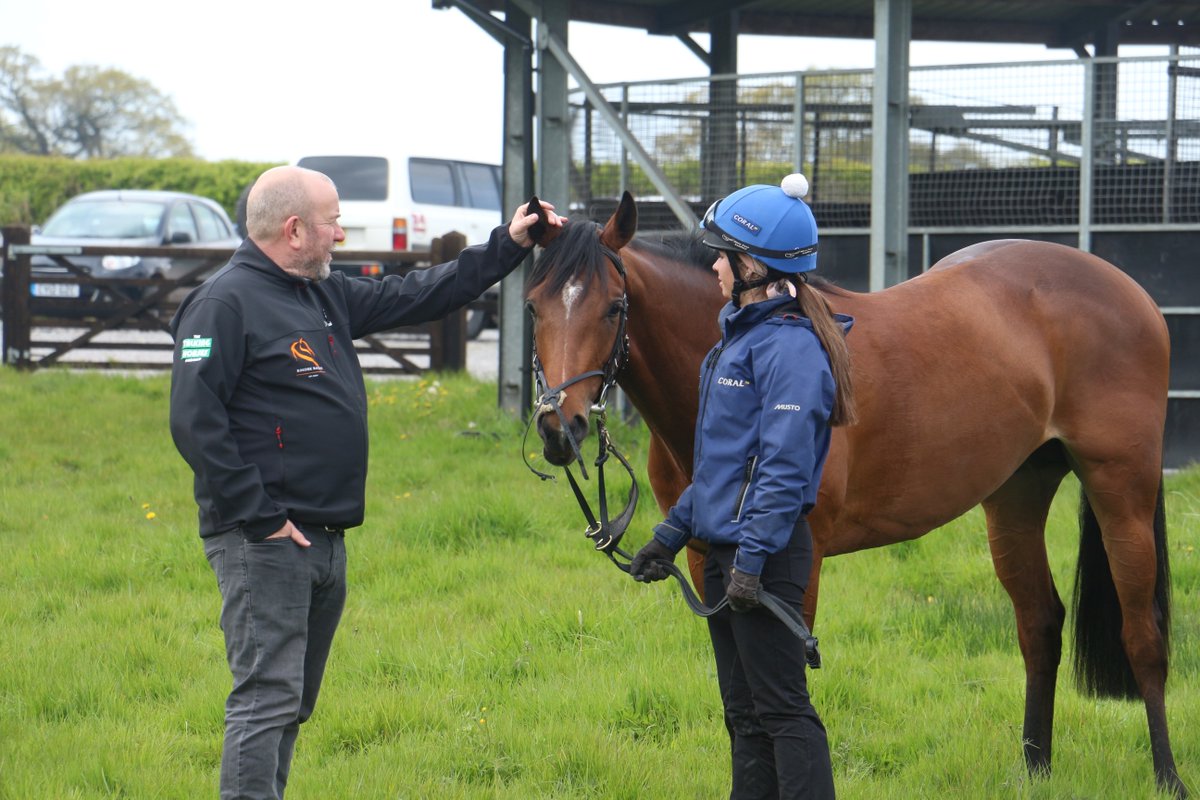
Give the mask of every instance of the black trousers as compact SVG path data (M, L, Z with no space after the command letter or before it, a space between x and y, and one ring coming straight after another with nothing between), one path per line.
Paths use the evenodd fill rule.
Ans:
M825 728L811 703L806 685L804 647L798 638L765 607L739 613L726 608L708 619L726 724L731 740L732 770L731 800L789 800L796 798L823 800L835 797L829 748ZM802 518L796 525L788 548L767 558L761 577L761 587L793 607L801 610L812 564L812 538L808 523ZM714 603L724 596L737 546L710 545L705 564L704 584L706 601Z

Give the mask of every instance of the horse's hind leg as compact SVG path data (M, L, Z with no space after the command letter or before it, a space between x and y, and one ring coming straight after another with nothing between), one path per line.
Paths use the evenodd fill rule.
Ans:
M1047 559L1044 534L1047 514L1061 480L1068 470L1060 445L1052 441L1039 449L993 494L982 503L987 519L989 541L995 572L1010 596L1015 612L1019 642L1026 669L1026 694L1023 730L1023 749L1027 766L1031 773L1048 773L1051 765L1053 721L1057 673L1061 657L1065 609L1056 589Z
M1081 566L1089 543L1086 527L1088 509L1099 527L1103 548L1099 569L1089 576L1081 568L1077 583L1083 586L1077 593L1077 666L1091 683L1085 687L1099 694L1130 697L1137 696L1118 673L1129 671L1145 706L1156 781L1159 788L1183 799L1189 793L1178 775L1169 738L1165 706L1165 688L1168 666L1168 636L1170 600L1161 470L1156 457L1144 459L1144 464L1131 463L1128 458L1086 458L1075 450L1074 456L1088 505L1084 509L1085 530L1081 536ZM1104 631L1091 627L1089 637L1099 640L1105 634L1114 640L1119 619L1121 643L1127 663L1102 640L1081 645L1089 615L1112 621ZM1091 592L1091 607L1084 601L1092 581ZM1103 609L1106 603L1120 608Z

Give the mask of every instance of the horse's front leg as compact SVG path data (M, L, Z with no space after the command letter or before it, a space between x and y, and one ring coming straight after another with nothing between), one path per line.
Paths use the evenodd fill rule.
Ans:
M653 494L662 514L666 514L691 480L660 437L652 433L648 450L647 467L648 478ZM693 540L686 549L687 568L698 597L704 602L703 585L704 560L706 551L704 543L698 540Z
M806 624L811 631L815 631L815 620L818 602L820 572L823 559L814 542L813 563L810 573L809 582L804 595L803 614Z

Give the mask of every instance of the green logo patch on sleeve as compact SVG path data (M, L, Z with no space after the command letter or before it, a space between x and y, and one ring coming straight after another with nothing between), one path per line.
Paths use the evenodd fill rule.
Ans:
M211 355L213 340L211 337L205 337L193 336L183 340L181 344L179 357L182 361L191 362L209 358Z

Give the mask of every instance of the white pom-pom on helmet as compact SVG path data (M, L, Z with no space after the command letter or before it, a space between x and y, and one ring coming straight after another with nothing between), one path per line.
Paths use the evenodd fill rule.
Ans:
M707 212L702 222L704 244L716 249L747 253L772 268L784 273L798 273L815 270L818 235L816 223L810 208L802 199L808 192L808 180L799 172L784 177L779 186L754 185L743 188L714 203Z

